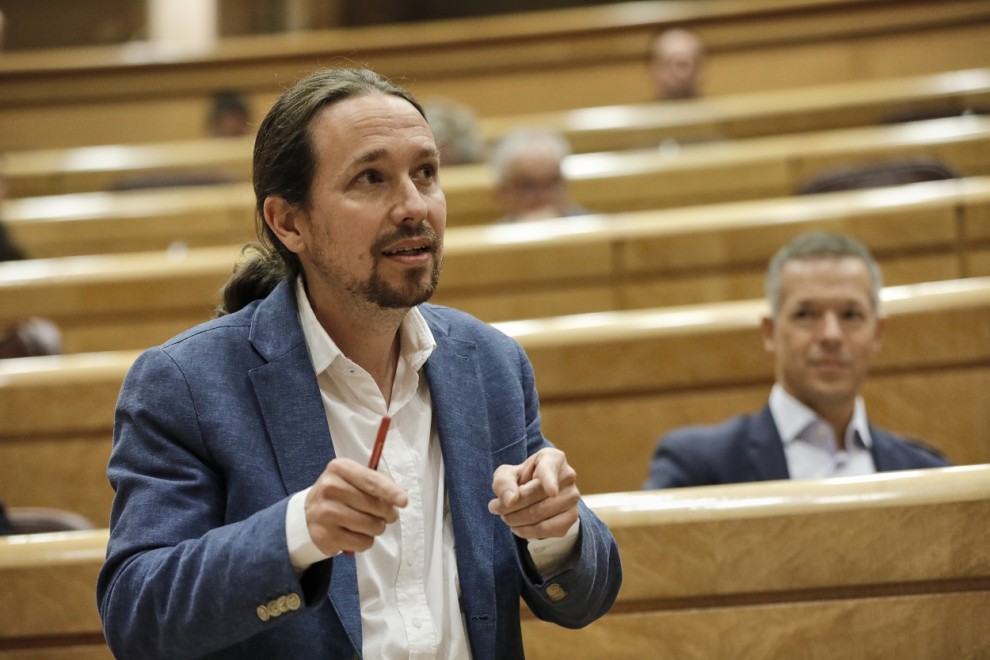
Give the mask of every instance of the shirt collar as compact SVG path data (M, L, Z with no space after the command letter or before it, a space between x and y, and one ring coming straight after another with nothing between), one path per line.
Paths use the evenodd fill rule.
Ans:
M778 383L773 386L769 401L771 412L781 438L785 445L795 441L809 425L823 420L811 409L792 396ZM853 439L857 436L865 447L870 448L872 444L865 407L862 397L857 396L851 421L845 432L845 443L847 447L852 445Z
M336 360L349 360L341 351L317 319L306 294L302 277L298 276L295 285L298 315L315 373L319 374L325 372ZM400 327L400 358L415 370L419 370L429 357L436 346L436 341L424 317L417 307L412 307L405 316Z

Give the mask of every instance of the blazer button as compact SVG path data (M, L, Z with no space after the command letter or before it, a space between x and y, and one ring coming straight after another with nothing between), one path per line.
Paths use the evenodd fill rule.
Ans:
M289 609L287 604L287 600L286 596L282 596L277 599L276 603L280 614L288 613Z
M256 610L257 615L261 621L266 622L270 619L270 615L265 605L259 605Z
M551 583L546 589L546 593L550 600L554 602L558 602L567 596L566 590L558 583Z
M301 600L298 594L294 593L290 593L286 598L286 604L289 611L294 611L298 610L301 606Z
M279 616L283 613L280 609L276 600L271 600L267 605L267 610L270 616L274 618Z

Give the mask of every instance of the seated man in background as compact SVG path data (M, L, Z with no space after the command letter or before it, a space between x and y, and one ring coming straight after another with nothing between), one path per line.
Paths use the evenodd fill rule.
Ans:
M13 323L6 327L0 327L0 359L62 354L61 332L55 323L46 319L29 317ZM0 262L23 260L27 257L20 246L8 232L0 217ZM0 204L6 195L6 184L2 169L2 158L0 158Z
M506 214L496 222L502 223L574 216L588 214L586 210L572 200L569 193L568 184L562 169L563 160L571 153L570 146L563 136L553 131L522 129L508 134L494 148L491 158L491 164L495 179L495 194Z
M222 91L214 94L206 120L206 136L223 138L248 136L254 132L251 123L250 109L247 102L239 93L231 91Z
M440 163L445 166L482 163L485 158L485 147L478 124L476 115L470 106L450 99L436 97L423 104L424 110L440 151Z
M650 42L648 50L648 68L654 91L654 97L659 100L667 100L696 98L700 96L704 53L704 47L699 37L691 31L681 28L672 28L655 34Z
M766 280L766 295L771 310L761 324L764 347L775 360L775 381L766 407L756 414L735 417L717 426L696 426L675 430L659 441L650 465L645 488L664 488L784 479L827 478L896 470L947 466L948 462L932 450L869 424L860 390L872 358L879 351L887 319L878 306L882 279L877 263L865 247L849 237L825 233L808 233L795 238L771 259Z

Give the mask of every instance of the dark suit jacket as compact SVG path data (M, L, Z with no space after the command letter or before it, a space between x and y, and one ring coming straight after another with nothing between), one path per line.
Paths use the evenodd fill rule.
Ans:
M283 282L267 299L193 329L139 356L125 379L117 406L109 479L116 490L107 558L97 583L100 612L110 647L120 658L352 658L362 650L359 596L354 558L342 555L315 564L299 580L291 567L285 540L285 511L289 495L311 485L334 455L320 393L298 318L292 285ZM546 583L533 577L510 528L487 510L494 470L501 463L515 464L549 444L542 434L532 368L518 344L486 324L454 310L424 304L421 308L438 344L424 367L440 440L454 532L463 613L474 658L514 658L523 655L518 604L521 595L537 616L570 627L584 626L611 608L622 580L617 547L608 528L582 503L578 563ZM304 606L263 622L256 609L267 602L296 594Z
M769 407L765 406L760 413L735 417L717 426L693 426L675 430L660 440L656 447L649 469L649 475L644 487L648 489L722 484L785 479L790 478L783 446ZM943 457L926 448L871 425L870 434L873 442L871 450L877 471L888 471L945 466L950 465Z

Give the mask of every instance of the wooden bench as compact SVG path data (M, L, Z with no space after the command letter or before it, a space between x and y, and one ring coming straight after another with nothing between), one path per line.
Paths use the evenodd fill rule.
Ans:
M795 234L812 229L839 231L858 237L876 254L891 285L990 274L990 176L968 179L923 183L900 188L856 191L514 225L451 228L446 233L443 277L434 302L459 307L487 321L698 303L760 296L766 263L775 251ZM0 263L0 327L31 315L52 318L62 328L65 351L72 353L148 347L211 317L239 252L233 246ZM69 221L58 236L58 223L46 223L48 234L34 234L40 240L72 241ZM108 240L126 241L132 234L110 230L111 220L100 234ZM190 232L229 229L229 220L190 228ZM168 222L148 218L149 234L168 231ZM16 236L26 236L20 223L11 223Z
M260 116L285 85L317 66L364 63L405 84L420 98L439 95L461 100L485 116L639 102L651 96L643 57L650 37L657 29L681 24L695 29L707 45L706 90L711 95L936 72L987 65L984 45L990 38L990 8L981 0L944 0L938 4L919 0L762 0L742 3L731 0L703 2L628 3L478 18L230 39L222 41L212 53L191 58L158 52L141 41L119 47L5 53L0 67L0 151L197 138L213 92L236 83Z
M757 409L764 404L773 380L771 360L762 350L758 327L763 301L752 300L697 306L571 316L497 324L520 341L532 359L541 399L544 433L565 451L578 472L582 493L635 490L642 485L655 442L662 433L682 424L720 421L727 416ZM990 463L990 447L985 430L990 424L990 411L972 397L990 388L990 277L885 288L886 309L892 316L885 344L864 392L873 423L924 438L958 464ZM130 351L0 361L0 473L6 503L11 506L49 506L74 509L99 525L108 523L112 493L106 477L114 410L121 383L136 354Z
M990 652L983 615L990 604L990 536L986 525L974 523L990 516L990 466L980 465L824 481L781 482L586 496L586 503L609 525L619 545L624 577L616 605L602 619L581 630L568 630L536 620L523 608L524 643L528 657L705 658L747 655L764 658L798 657L813 649L829 649L829 656L856 657L867 647L880 658L983 657ZM15 608L0 620L0 658L54 657L80 659L109 658L95 604L95 580L105 554L107 530L0 539L0 576Z
M567 630L531 618L523 619L526 657L649 658L727 658L867 657L913 659L986 657L990 653L985 614L990 604L990 527L982 523L990 513L990 466L979 465L837 480L751 484L591 496L586 501L611 528L618 542L625 578L613 611L583 630Z
M96 578L105 558L108 530L99 530L0 537L0 575L13 605L5 608L5 616L0 618L0 658L7 660L42 660L46 658L64 658L68 660L110 660L114 657L106 645L96 603Z
M990 117L968 116L913 122L891 126L865 127L755 138L687 146L672 154L650 150L571 155L564 163L576 200L596 212L613 213L772 197L787 196L821 172L840 166L921 158L939 159L965 176L990 175L990 161L984 155L990 147ZM197 245L249 235L253 232L254 201L249 183L215 186L112 193L85 193L6 200L0 208L0 214L34 257L138 249L163 249L175 240ZM441 174L448 206L449 226L488 225L501 214L494 195L491 170L485 165L450 167ZM144 223L120 228L119 234L107 230L132 217Z
M642 103L480 118L479 130L489 144L521 125L559 131L567 137L575 153L601 152L655 146L668 139L682 140L743 138L886 123L900 112L958 115L968 110L990 110L990 69L974 69L901 78L850 82L695 99L674 103ZM4 168L9 198L109 190L131 182L163 177L221 176L240 181L249 181L254 136L246 138L214 138L129 145L111 145L13 152L6 154Z

